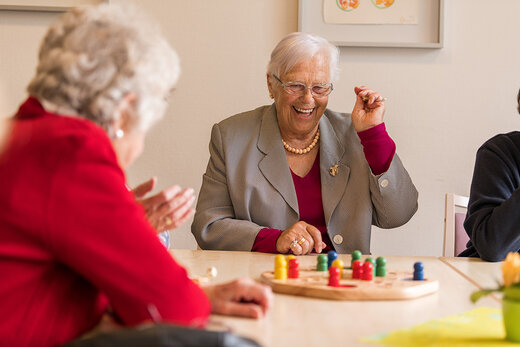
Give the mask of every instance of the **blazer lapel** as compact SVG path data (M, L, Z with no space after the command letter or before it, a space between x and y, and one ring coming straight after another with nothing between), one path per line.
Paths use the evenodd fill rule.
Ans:
M270 184L278 191L289 206L299 215L297 198L288 163L286 158L285 151L282 145L280 132L276 116L276 110L274 104L268 108L263 115L262 120L257 147L265 156L259 161L258 168Z
M345 151L342 143L337 137L332 125L324 113L320 121L320 172L321 178L322 200L326 225L328 226L333 212L344 193L351 169L340 161Z

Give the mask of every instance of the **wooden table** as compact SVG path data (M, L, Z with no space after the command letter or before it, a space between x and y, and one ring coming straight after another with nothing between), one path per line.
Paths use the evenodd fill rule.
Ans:
M264 346L351 346L366 345L359 342L359 338L411 327L420 323L464 312L479 306L500 308L500 303L494 298L484 298L475 305L470 302L469 296L478 287L469 281L445 261L435 257L409 257L389 256L387 260L387 269L410 271L415 261L422 261L425 268L425 276L439 280L440 288L437 293L413 300L389 301L336 301L275 294L274 306L265 318L257 320L227 317L214 315L210 320L229 327L237 334L253 338ZM270 254L243 252L186 250L172 250L174 257L187 268L190 276L203 276L209 266L215 266L219 271L214 283L223 282L241 277L249 277L257 279L263 271L273 270L274 256ZM467 261L466 265L458 264L467 268L469 274L480 272L479 267L488 263ZM316 266L316 255L298 257L302 266ZM338 255L346 264L350 264L350 255Z
M483 261L479 258L444 257L441 257L440 260L444 262L454 270L458 272L462 276L479 288L483 289L486 288L496 288L498 282L502 283L501 274L501 270L502 262L487 262Z

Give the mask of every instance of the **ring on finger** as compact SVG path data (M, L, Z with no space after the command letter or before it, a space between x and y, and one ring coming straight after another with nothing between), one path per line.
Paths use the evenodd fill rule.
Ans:
M307 241L303 236L301 239L296 242L300 245L301 245Z
M297 244L298 246L298 242L297 240L293 240L290 245L290 249L293 249Z
M173 222L173 220L168 216L166 217L165 218L165 224L168 226L172 224Z

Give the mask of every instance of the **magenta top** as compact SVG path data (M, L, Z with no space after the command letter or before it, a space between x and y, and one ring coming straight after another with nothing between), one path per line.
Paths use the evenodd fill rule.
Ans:
M300 177L291 171L292 178L294 184L298 202L300 216L300 220L312 225L319 229L322 235L322 239L326 246L322 252L327 252L334 249L327 232L322 201L319 152L311 169L305 177ZM395 144L388 134L384 123L358 133L366 159L374 175L378 175L388 170L396 150ZM276 243L283 230L268 228L263 228L257 235L251 251L271 253L278 253L276 249Z

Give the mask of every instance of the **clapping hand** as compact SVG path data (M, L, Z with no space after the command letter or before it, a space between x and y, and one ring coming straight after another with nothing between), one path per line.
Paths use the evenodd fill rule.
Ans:
M156 176L141 184L134 189L132 191L137 201L144 207L148 221L155 228L158 233L168 230L174 229L178 227L188 220L195 212L192 206L195 200L194 191L190 188L182 189L176 185L169 187L153 195L146 197L146 195L154 189L157 181Z
M383 118L385 111L385 105L384 103L385 99L378 93L365 86L355 87L354 90L357 95L355 104L352 113L352 119L353 125L356 131L359 132L366 130L383 123Z

